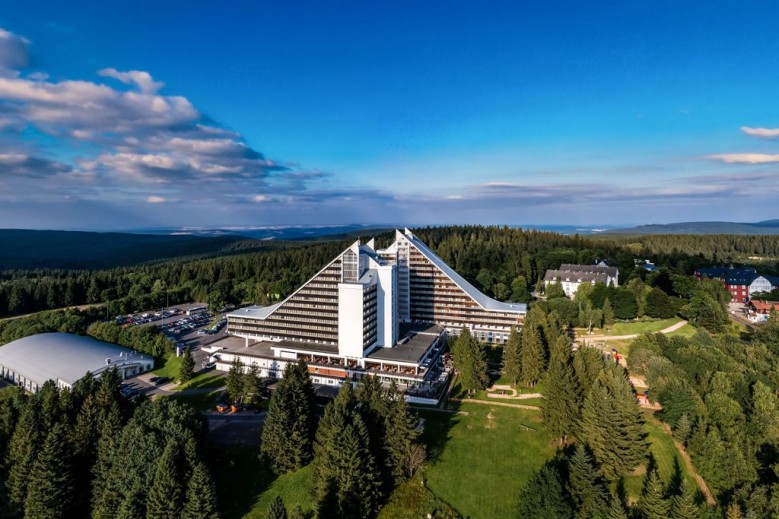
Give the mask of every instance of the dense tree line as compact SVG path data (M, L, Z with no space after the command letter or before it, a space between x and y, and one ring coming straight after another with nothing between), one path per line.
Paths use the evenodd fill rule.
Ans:
M424 449L418 441L417 420L396 385L384 388L379 380L371 377L363 379L355 390L349 382L343 385L334 401L328 404L320 421L316 423L316 408L313 389L306 363L289 364L271 399L268 416L263 427L260 455L267 466L277 475L300 469L307 464L312 463L312 489L317 518L365 518L375 516L394 488L414 475L424 463ZM270 517L286 517L286 510L281 501L276 499L269 513Z
M776 471L779 461L779 401L777 397L779 356L779 323L773 319L759 328L749 340L727 334L711 335L701 332L691 339L669 338L660 334L643 336L632 343L629 359L630 370L645 377L654 397L664 407L660 415L672 428L676 439L686 445L695 466L724 506L733 505L749 517L771 517L779 514L779 477Z
M319 241L314 243L298 242L282 243L259 252L253 251L236 255L202 259L180 259L154 264L91 271L47 269L0 271L0 315L15 315L59 307L106 302L112 315L197 300L216 306L247 301L264 304L287 295L325 265L349 244L345 241ZM416 234L461 274L490 295L500 300L529 301L529 292L548 269L558 268L561 263L591 264L598 259L606 259L610 265L619 267L622 279L627 282L632 275L646 276L642 268L635 269L635 258L650 259L667 268L670 274L689 275L697 268L713 264L749 261L749 257L778 256L779 252L779 236L684 236L600 237L565 236L550 232L528 231L504 227L453 226L419 229ZM377 236L379 245L388 245L392 239L391 232ZM777 265L765 265L762 269L768 274L777 274Z
M140 518L151 517L215 518L217 514L215 490L204 457L207 428L201 415L187 406L168 399L134 403L125 399L120 392L121 377L112 369L96 380L89 374L76 383L72 390L58 390L53 382L47 382L36 394L26 394L18 388L7 388L0 393L0 513L4 517L35 517L58 518L90 516L94 518L113 517Z

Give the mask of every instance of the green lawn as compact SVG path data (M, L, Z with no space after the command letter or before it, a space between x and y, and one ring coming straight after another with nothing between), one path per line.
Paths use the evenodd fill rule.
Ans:
M661 320L652 320L628 322L617 322L609 329L602 332L607 335L615 336L639 334L650 332L658 332L675 324L682 320L678 317Z
M176 357L174 353L171 353L166 360L164 365L161 367L152 371L156 376L167 377L173 380L177 379L179 374L182 357Z
M435 519L441 517L452 517L453 507L437 497L429 490L421 477L417 476L397 488L391 495L389 500L380 511L377 519L419 519L429 517Z
M697 329L693 326L688 324L675 331L666 334L670 337L677 337L690 338L696 335Z
M525 394L544 393L544 382L540 382L533 388L522 385L514 386L503 374L499 378L491 380L493 385L509 385L516 389L519 394ZM479 400L492 401L497 401L530 405L537 405L533 403L527 403L523 400L507 399L498 399L489 397L486 390L481 390L470 395L470 398ZM466 390L460 385L459 381L456 380L451 393L451 398L459 398L464 399L469 398Z
M271 502L277 494L281 496L288 511L290 512L297 506L301 506L304 512L313 510L313 503L311 497L311 464L297 471L286 474L273 481L267 489L261 494L250 512L245 517L261 519L265 517Z
M177 389L190 389L212 387L219 387L224 385L224 374L212 371L205 371L194 376L188 383L182 385ZM151 372L156 376L167 377L173 380L178 380L180 369L183 357L176 357L175 354L170 354L166 360L165 365Z
M194 394L181 394L175 393L164 398L170 398L187 404L200 411L213 410L215 407L217 399L222 392L222 389L217 389L207 392L202 392Z
M206 371L196 375L188 382L179 386L178 389L182 390L185 389L193 389L215 387L220 387L224 386L226 382L226 378L223 372Z
M672 438L648 412L644 431L648 434L647 438L650 442L650 451L654 459L659 474L664 483L669 484L675 476L681 473L686 480L696 489L696 482L686 471L683 461L675 447ZM641 493L647 466L641 466L635 475L625 476L625 488L627 496L632 500L637 500Z
M449 414L420 411L426 422L423 439L428 446L429 454L428 466L424 474L428 489L438 498L454 507L464 516L473 519L497 519L513 516L519 490L555 451L538 412L470 403L460 405L460 410L468 414ZM534 428L537 432L521 431L520 424Z

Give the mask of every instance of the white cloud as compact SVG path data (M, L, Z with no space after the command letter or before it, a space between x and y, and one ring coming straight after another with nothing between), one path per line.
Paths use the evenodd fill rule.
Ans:
M770 139L779 137L779 128L755 128L744 126L742 126L741 129L745 134L750 136L762 138L766 138Z
M8 31L0 28L0 69L14 70L27 67L29 63L29 56L28 49L29 41L26 39Z
M751 153L732 153L728 154L720 154L710 155L705 158L707 158L733 164L756 164L779 163L779 154Z
M156 204L160 203L164 203L168 201L166 198L158 196L150 196L145 200L149 203Z
M97 72L101 76L115 78L125 84L137 86L140 91L144 93L148 93L152 94L164 87L164 83L154 81L148 72L135 70L123 72L119 71L114 68L106 68Z
M260 203L270 201L270 197L266 195L256 195L252 197L252 201L255 202Z

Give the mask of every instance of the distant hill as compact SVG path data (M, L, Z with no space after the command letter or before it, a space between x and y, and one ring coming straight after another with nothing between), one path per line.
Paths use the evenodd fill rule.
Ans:
M212 237L156 235L63 231L46 231L8 229L0 231L0 270L13 269L55 268L74 269L92 269L134 264L174 257L208 254L229 250L244 248L246 239L241 236L226 236Z
M607 230L604 234L721 234L752 235L767 234L774 235L779 234L779 218L755 223L723 222L689 222L666 224L652 224L628 228Z
M49 268L56 269L85 269L89 270L139 264L173 258L235 254L287 246L294 246L293 242L322 239L334 240L353 239L379 234L387 228L374 228L357 225L338 226L303 226L209 229L155 229L119 232L46 231L14 229L0 229L0 270Z

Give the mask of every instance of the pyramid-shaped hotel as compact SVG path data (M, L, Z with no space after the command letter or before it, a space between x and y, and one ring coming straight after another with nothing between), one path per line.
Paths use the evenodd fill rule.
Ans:
M219 369L229 369L229 365L236 357L245 365L256 365L264 376L280 377L287 362L305 359L316 383L339 386L345 380L355 381L366 375L380 376L385 381L396 380L411 394L435 392L429 389L443 377L443 363L438 360L446 334L457 334L465 326L480 340L491 343L505 343L511 328L520 325L528 308L524 304L500 302L486 296L453 270L407 228L404 232L396 231L395 240L388 248L376 250L372 239L366 244L355 242L282 302L270 306L242 308L228 315L229 338L214 344L212 359Z

